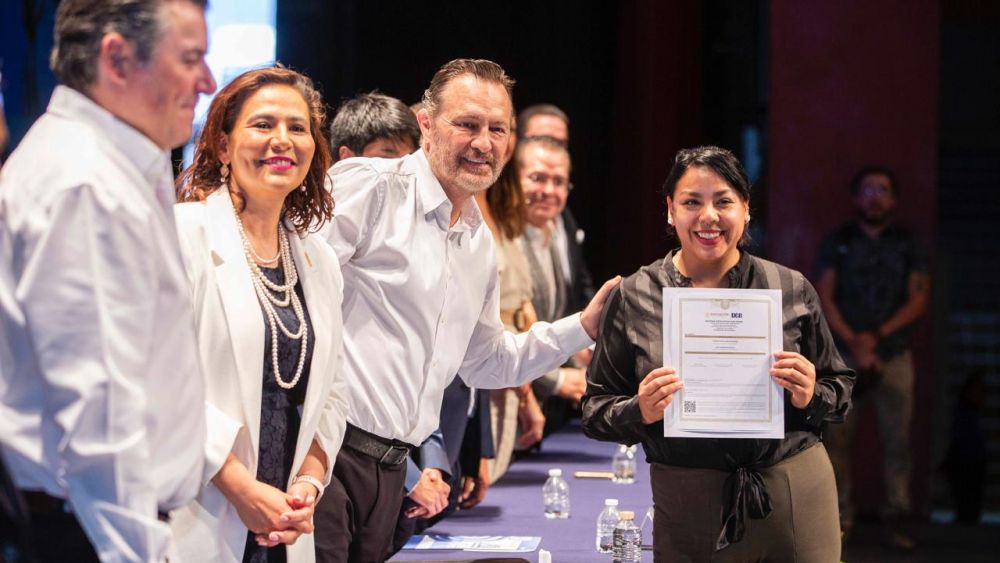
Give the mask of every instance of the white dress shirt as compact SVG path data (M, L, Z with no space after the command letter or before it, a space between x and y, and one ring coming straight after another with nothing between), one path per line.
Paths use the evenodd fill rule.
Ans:
M339 162L330 170L336 215L324 233L338 255L344 274L344 371L353 395L347 421L373 434L418 445L437 427L444 387L458 374L473 388L502 388L520 385L560 365L568 355L592 343L576 314L554 323L535 323L530 331L516 336L504 331L499 312L499 285L493 239L473 198L468 200L456 225L449 227L452 207L421 150L401 159L350 158Z
M205 438L204 394L198 362L190 297L172 215L173 186L169 156L150 140L75 90L58 86L44 115L35 123L0 174L0 436L17 487L40 491L69 500L79 521L102 561L163 561L170 545L170 527L157 520L157 512L179 507L193 499L199 490Z

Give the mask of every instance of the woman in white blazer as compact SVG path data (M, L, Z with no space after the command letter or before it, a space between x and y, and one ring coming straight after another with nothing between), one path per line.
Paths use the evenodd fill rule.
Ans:
M179 238L192 288L197 332L206 386L208 432L204 488L196 501L173 514L172 525L183 561L314 562L312 510L328 481L344 434L347 390L340 375L342 278L336 257L324 241L308 232L332 216L333 202L323 183L331 155L323 135L324 112L320 97L307 77L281 67L245 72L223 88L212 103L192 164L178 180L180 204L175 207Z

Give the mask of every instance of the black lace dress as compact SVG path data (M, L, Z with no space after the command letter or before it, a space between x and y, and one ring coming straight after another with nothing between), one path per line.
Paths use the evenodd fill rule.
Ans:
M265 352L263 360L263 385L261 406L259 458L256 479L283 491L286 489L294 458L301 418L300 410L303 405L309 377L309 370L315 340L300 282L294 287L303 309L305 319L309 328L307 354L301 378L293 388L288 390L279 387L275 379L271 351L271 332L265 316ZM248 532L242 563L283 563L288 559L284 544L268 549L257 545L253 532ZM286 337L278 328L278 360L282 379L287 383L294 375L300 352L301 340L293 340ZM275 313L290 332L298 331L298 323L293 309L290 305L283 308L275 306ZM284 269L280 266L276 268L260 268L265 275L272 283L285 284Z

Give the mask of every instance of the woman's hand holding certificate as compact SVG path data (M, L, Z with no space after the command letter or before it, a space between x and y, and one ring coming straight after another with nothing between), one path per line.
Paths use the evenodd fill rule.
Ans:
M806 409L814 394L816 375L814 364L799 353L782 351L774 354L776 361L769 372L776 383L790 392L792 405L799 409Z
M676 374L674 369L665 367L652 370L639 385L638 398L644 424L650 424L661 420L664 415L664 411L671 402L673 395L683 387L683 383Z

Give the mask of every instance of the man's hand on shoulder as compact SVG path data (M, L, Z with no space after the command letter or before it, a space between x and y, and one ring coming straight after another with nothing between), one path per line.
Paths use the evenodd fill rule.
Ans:
M581 314L581 323L588 336L593 340L597 339L600 320L603 309L608 297L612 291L622 280L622 276L617 276L605 282Z

